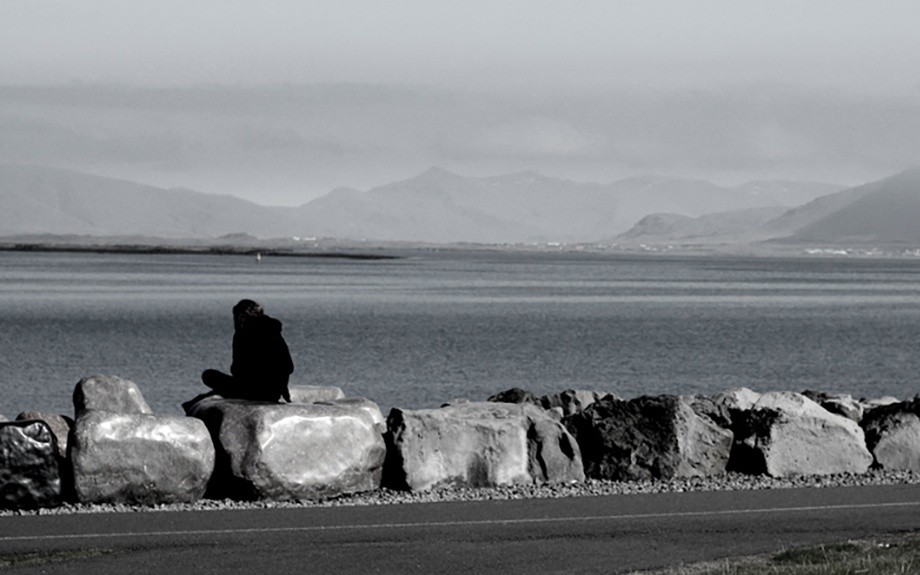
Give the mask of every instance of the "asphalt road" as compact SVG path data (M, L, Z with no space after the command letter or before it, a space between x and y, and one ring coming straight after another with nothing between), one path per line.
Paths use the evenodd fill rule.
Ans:
M791 547L920 529L920 486L877 486L866 487L689 493L349 507L229 511L115 513L48 516L0 517L0 564L9 557L28 555L37 563L7 568L14 573L354 573L436 573L440 572L511 573L595 572L614 573L779 550Z

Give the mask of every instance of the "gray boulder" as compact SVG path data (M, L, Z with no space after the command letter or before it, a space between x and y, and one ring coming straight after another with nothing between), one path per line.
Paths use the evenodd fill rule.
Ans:
M215 452L208 430L200 421L185 417L169 417L138 413L115 413L106 411L92 410L82 412L75 424L70 451L75 495L78 501L86 503L108 503L153 504L195 501L203 496L214 468Z
M540 398L540 403L544 409L549 410L557 407L561 409L563 417L582 412L589 405L609 394L594 391L580 390L566 390L559 393L545 395Z
M792 392L772 392L764 394L749 413L746 420L736 435L737 439L730 464L730 469L753 474L765 474L776 477L800 475L820 475L840 473L864 473L872 463L872 457L866 447L864 432L857 423L841 415L833 414L803 395Z
M713 401L717 404L721 405L730 410L735 411L750 411L760 398L762 394L745 387L736 387L719 393L712 397Z
M735 413L724 404L716 400L712 397L699 395L700 396L681 396L681 400L688 404L698 415L708 418L722 428L729 430L733 429L733 414Z
M74 425L74 421L69 417L57 414L53 414L37 411L26 411L21 413L16 417L16 421L30 421L34 420L43 421L48 425L55 437L58 449L58 453L62 459L67 457L68 440L70 433Z
M861 423L865 432L867 447L872 454L877 467L887 470L903 470L920 472L920 398L911 401L892 404L872 410Z
M289 389L292 403L296 403L309 404L317 402L326 402L344 399L346 397L342 389L336 386L289 385Z
M831 393L811 390L802 391L803 395L814 401L830 412L840 415L859 423L864 415L864 407L862 403L854 399L848 394Z
M62 465L58 447L53 432L44 421L29 421L7 422L0 423L0 507L20 509L58 506L63 499L61 472Z
M383 438L366 406L354 404L274 404L224 399L214 395L189 406L189 415L203 421L211 433L217 452L217 463L209 492L211 496L250 499L290 500L327 498L349 493L373 490L379 487L386 450Z
M748 413L760 398L762 394L745 387L737 387L723 391L709 398L713 411L708 413L716 422L734 432L746 418ZM696 407L698 411L702 405L698 403ZM728 420L724 417L727 412Z
M583 481L584 474L577 444L564 427L535 405L485 402L468 402L435 409L413 410L393 409L387 419L387 459L384 484L392 488L422 491L441 486L486 487L515 484L534 484Z
M594 403L581 413L565 418L564 423L578 440L585 466L586 474L591 478L617 480L639 480L718 475L725 472L732 444L732 433L694 411L688 399L668 395L658 396L645 396L626 401L606 397Z
M82 379L76 384L73 395L73 400L76 414L79 418L80 413L86 410L99 410L120 413L153 414L152 410L144 399L138 386L133 382L116 376L94 375Z

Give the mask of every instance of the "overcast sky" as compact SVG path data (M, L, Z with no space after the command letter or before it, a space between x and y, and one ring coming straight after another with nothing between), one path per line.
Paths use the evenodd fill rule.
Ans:
M61 91L87 85L154 87L224 86L227 91L261 85L350 83L401 86L461 99L471 120L453 122L448 112L421 128L393 134L397 149L385 150L395 116L383 117L368 137L376 156L352 142L334 159L339 141L312 142L330 161L302 173L292 167L309 161L307 147L291 153L290 164L267 164L251 158L252 173L274 174L276 189L257 191L255 183L232 186L226 175L241 163L238 156L223 169L213 157L210 169L192 152L172 164L140 154L133 160L96 153L82 160L74 151L55 157L37 155L35 160L141 179L161 185L186 185L209 191L225 191L273 203L295 203L336 185L366 186L411 174L432 162L478 174L520 168L580 179L610 178L635 172L668 172L725 180L752 177L812 177L849 183L909 164L919 148L909 135L917 125L920 94L920 2L884 0L655 1L425 0L248 1L4 0L0 20L0 86L58 86ZM757 90L780 95L761 107L756 136L766 155L761 162L702 156L689 128L680 133L687 157L677 157L672 134L661 134L659 122L631 123L630 144L610 142L622 129L626 112L596 104L611 94L625 92L668 100L661 108L640 110L648 118L689 118L694 130L718 120L717 106L738 107ZM0 111L0 127L14 126L33 146L24 149L10 137L0 145L0 161L27 161L50 129L82 134L90 115L98 130L120 128L114 117L74 106L62 92L52 111L24 105L21 93ZM445 144L444 123L473 143L479 137L502 144L494 157L463 155ZM822 127L797 127L824 95L831 95L838 111L859 115L859 102L870 119L857 117L855 131L847 132L852 116L818 120ZM285 137L303 137L318 126L306 108L297 108L298 120ZM188 137L164 133L164 118L181 124L175 115L153 119L163 146L188 146ZM495 130L486 138L474 119L477 110L486 109ZM119 119L138 125L144 113L124 104ZM364 137L352 122L341 125L354 141ZM699 92L710 94L708 114L700 111ZM874 146L876 150L841 149L841 136L852 146ZM233 121L252 127L260 113ZM273 112L274 137L284 122ZM520 111L507 106L518 98ZM146 144L136 132L137 147ZM712 134L702 136L709 148Z

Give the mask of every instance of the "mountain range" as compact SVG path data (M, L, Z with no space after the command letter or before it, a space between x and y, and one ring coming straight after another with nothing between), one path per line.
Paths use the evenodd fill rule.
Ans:
M777 214L840 190L837 185L803 182L768 181L725 187L701 180L643 176L604 184L576 182L527 172L489 177L466 177L435 167L413 178L361 191L342 187L303 205L291 207L264 206L228 195L205 194L182 188L166 189L57 168L25 165L0 165L0 236L35 234L80 234L102 236L126 235L177 238L204 238L243 233L265 238L290 237L332 237L341 239L387 241L510 243L562 242L594 242L619 236L651 213L664 212L691 219L719 212L748 213L735 224L757 220L752 214Z
M783 211L772 208L726 211L694 217L673 213L657 213L646 216L628 231L608 240L616 243L654 245L684 245L749 244L755 242L840 246L920 246L920 192L920 168L908 170L885 179L819 197L798 207Z

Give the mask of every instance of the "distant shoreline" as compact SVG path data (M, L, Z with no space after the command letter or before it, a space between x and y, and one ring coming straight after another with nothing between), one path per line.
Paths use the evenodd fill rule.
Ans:
M374 254L359 252L333 251L295 251L290 249L223 246L170 246L133 244L135 245L104 245L42 244L19 243L15 244L0 245L0 251L11 252L24 252L47 253L53 252L76 253L180 255L224 255L257 256L346 259L357 260L400 260L401 256L385 254Z

